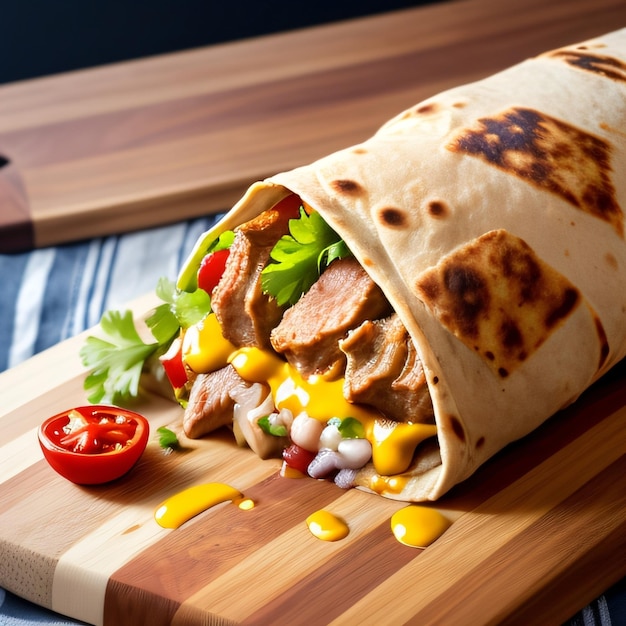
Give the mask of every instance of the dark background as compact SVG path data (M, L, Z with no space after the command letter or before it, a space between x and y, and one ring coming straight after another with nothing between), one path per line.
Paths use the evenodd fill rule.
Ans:
M249 0L107 0L13 0L3 3L0 15L0 83L8 82L82 68L239 39L431 3L437 0L310 0L304 3L293 0L270 0L254 2Z

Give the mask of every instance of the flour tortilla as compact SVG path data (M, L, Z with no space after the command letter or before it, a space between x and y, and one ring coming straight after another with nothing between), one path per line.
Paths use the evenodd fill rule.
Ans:
M363 143L253 185L228 215L200 241L186 268L187 275L202 249L219 232L248 221L291 191L297 193L340 234L375 282L381 287L408 330L422 361L435 410L441 463L424 471L416 465L400 492L383 492L386 497L409 501L436 500L509 443L527 434L573 400L626 354L626 252L623 209L626 198L626 28L596 39L540 55L481 81L443 92L401 113ZM361 472L361 484L367 486L374 470L370 467Z

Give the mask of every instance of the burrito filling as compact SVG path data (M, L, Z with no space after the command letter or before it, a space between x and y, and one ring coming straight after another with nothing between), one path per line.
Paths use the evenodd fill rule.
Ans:
M354 486L357 471L369 464L373 469L366 485L375 490L402 490L402 474L421 464L423 471L440 463L433 408L421 363L410 336L378 285L374 283L343 242L314 211L293 194L255 218L222 235L208 248L198 273L198 287L210 290L210 311L205 318L182 331L178 340L187 380L174 392L185 409L183 423L185 434L196 439L224 426L232 427L238 444L247 445L262 458L283 457L282 475L307 474L316 478L332 478L342 487ZM217 276L203 277L204 267L212 265L218 252L223 260Z

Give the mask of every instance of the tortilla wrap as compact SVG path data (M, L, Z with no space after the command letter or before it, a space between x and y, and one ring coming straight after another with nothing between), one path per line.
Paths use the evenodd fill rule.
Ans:
M368 140L307 165L254 184L223 220L200 240L178 282L184 284L204 247L221 232L251 219L292 191L318 212L345 241L372 279L380 286L408 330L421 358L435 411L441 463L424 471L414 466L400 491L382 491L386 497L412 501L437 499L509 443L529 433L556 412L576 400L583 391L626 355L626 252L623 208L626 194L626 28L590 41L545 53L481 81L445 91L397 115ZM374 469L362 469L359 483L368 486Z

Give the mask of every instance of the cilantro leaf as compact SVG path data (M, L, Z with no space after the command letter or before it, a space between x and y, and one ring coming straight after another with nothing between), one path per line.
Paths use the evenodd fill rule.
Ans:
M287 436L288 432L286 426L282 424L272 424L270 421L269 416L263 416L257 420L257 423L262 430L267 434L275 436L282 437Z
M103 338L88 336L79 353L84 365L93 370L84 381L84 388L91 393L87 399L92 403L107 403L118 404L138 394L139 380L145 360L158 349L159 343L145 343L137 332L131 312L108 311L103 314L100 322Z
M146 318L146 323L152 334L160 345L166 344L177 335L180 329L180 324L178 320L171 310L171 305L164 303L155 308L149 317Z
M108 311L103 314L100 325L104 338L89 336L79 352L84 365L91 369L84 382L84 389L90 393L88 400L92 403L104 402L118 404L138 395L139 383L146 359L159 351L164 351L179 332L181 327L186 328L204 318L211 309L210 297L202 288L190 293L178 290L173 282L162 277L157 284L156 294L164 302L157 306L145 321L155 340L155 343L145 343L138 334L131 312Z
M363 424L355 418L351 417L347 417L342 420L338 426L339 431L343 438L349 439L358 438L365 438L366 436L365 430Z
M162 278L157 282L156 295L166 304L160 305L151 318L146 321L154 335L154 329L165 334L176 326L177 331L179 327L186 328L203 319L211 310L211 302L210 297L203 289L197 289L192 292L188 292L177 289L174 282L166 278ZM169 307L169 316L166 312ZM176 331L169 336L171 338Z
M293 305L312 285L324 270L333 260L346 257L351 254L346 244L316 211L309 215L301 208L300 217L289 221L289 235L285 235L276 243L270 255L273 262L266 266L261 273L261 284L263 292L273 296L279 305Z
M171 451L180 448L180 443L176 434L171 430L166 427L159 427L157 430L159 443L160 447L167 451Z

